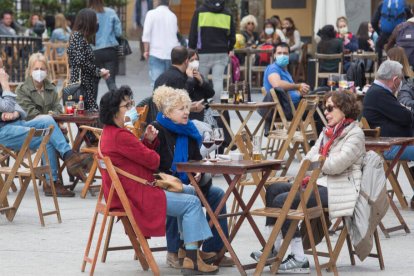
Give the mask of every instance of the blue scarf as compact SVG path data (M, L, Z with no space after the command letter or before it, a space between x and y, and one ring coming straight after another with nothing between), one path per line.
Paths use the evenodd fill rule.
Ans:
M173 161L171 168L173 173L178 176L183 183L188 183L188 178L186 173L182 172L177 173L176 163L181 162L188 162L188 136L196 140L199 147L201 146L202 140L201 136L198 131L193 122L189 120L186 125L182 124L176 124L170 119L165 116L160 112L157 114L156 121L158 122L165 128L170 131L178 135L176 139Z

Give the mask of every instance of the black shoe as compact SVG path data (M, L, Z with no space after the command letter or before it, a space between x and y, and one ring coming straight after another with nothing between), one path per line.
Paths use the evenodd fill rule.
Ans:
M143 56L141 56L140 61L145 61L145 57Z
M411 200L410 206L411 204L411 209L414 209L414 195Z

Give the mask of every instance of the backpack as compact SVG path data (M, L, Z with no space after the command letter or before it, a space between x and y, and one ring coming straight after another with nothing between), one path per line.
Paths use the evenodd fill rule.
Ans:
M257 65L261 66L270 64L271 57L271 53L268 53L264 52L259 54L259 64ZM270 44L266 44L259 46L259 49L264 50L269 49L273 49L274 47Z
M346 73L347 80L350 81L354 81L354 87L355 87L359 86L360 88L364 87L366 83L365 70L365 65L364 60L360 59L356 59L355 61L351 62L351 63Z
M383 33L391 34L396 26L401 23L405 21L405 9L406 5L405 0L384 0L382 6L381 10L380 23L380 28Z
M235 82L239 81L240 79L240 63L237 57L233 55L232 57L231 55L231 59L232 77L232 81Z
M346 217L345 220L349 233L357 255L362 262L370 253L373 245L372 238L374 232L389 208L389 201L386 186L386 178L383 164L383 160L378 154L373 151L368 151L364 157L362 167L362 174L360 190L355 207L353 215L350 217Z
M401 47L404 49L408 59L409 63L413 68L414 66L414 23L410 22L406 22L401 24L396 39L396 45Z

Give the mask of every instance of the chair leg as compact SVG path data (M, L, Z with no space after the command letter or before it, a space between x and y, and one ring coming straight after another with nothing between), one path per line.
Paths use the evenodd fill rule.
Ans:
M38 188L36 184L36 179L33 173L32 174L32 180L34 191L35 196L38 210L40 221L42 226L44 227L45 225L43 213L40 199L39 194ZM53 183L50 184L53 185ZM54 181L49 181L52 182Z
M351 264L352 265L354 266L355 264L355 256L354 256L355 254L353 250L352 244L349 234L349 232L346 237L346 240L349 253Z
M385 268L382 252L381 246L377 229L376 229L374 233L374 239L377 252L378 258L379 263L381 271L382 270L386 269Z
M81 193L81 198L85 198L88 190L94 179L96 174L97 168L97 164L95 160L94 160L91 168L88 175Z
M101 262L105 263L106 261L107 254L111 237L112 233L113 226L115 217L113 216L111 216L109 220L109 222L106 236L104 246L102 255Z
M23 180L21 179L23 178L19 177L21 188L14 202L13 207L6 215L6 216L9 221L13 221L14 218L26 191L28 187L30 180L30 178L27 178Z

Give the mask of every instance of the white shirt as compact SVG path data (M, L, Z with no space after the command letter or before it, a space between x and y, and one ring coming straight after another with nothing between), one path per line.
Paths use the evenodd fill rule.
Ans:
M150 55L160 59L171 60L171 50L175 47L180 45L177 37L178 27L177 22L177 18L174 13L171 12L168 7L164 5L161 5L156 8L152 10L148 11L145 20L143 32L142 41L150 44L149 53Z

